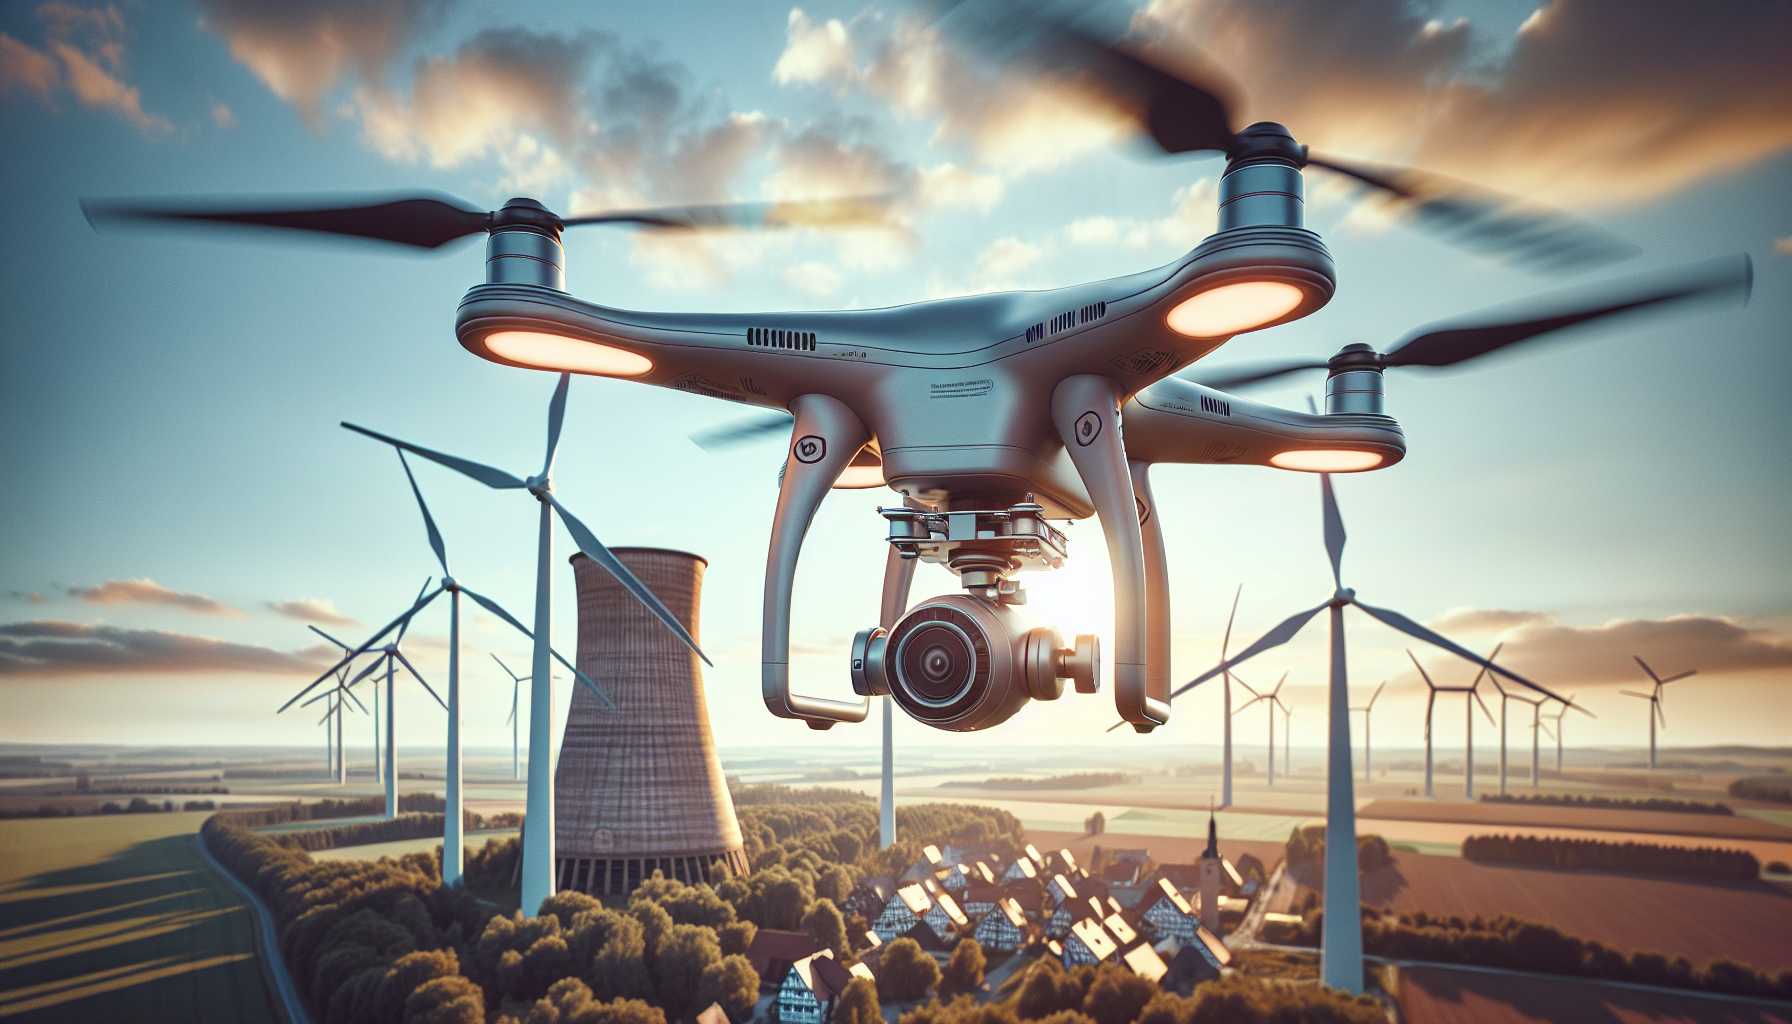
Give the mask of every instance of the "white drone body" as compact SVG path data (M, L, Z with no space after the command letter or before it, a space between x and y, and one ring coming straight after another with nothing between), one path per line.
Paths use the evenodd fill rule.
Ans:
M794 418L771 536L764 591L763 688L769 710L822 728L865 719L873 695L890 694L915 718L948 730L984 729L1008 718L1031 697L1055 698L1068 677L1087 690L1098 688L1098 656L1089 637L1078 651L1058 648L1056 634L1022 635L1007 614L1016 571L1062 564L1062 539L1044 520L1100 518L1113 567L1116 615L1113 672L1118 712L1142 732L1166 722L1169 714L1169 585L1159 516L1155 516L1146 473L1152 463L1244 463L1317 470L1379 468L1401 460L1405 441L1397 422L1381 413L1379 369L1335 373L1323 416L1252 403L1170 376L1239 333L1297 319L1322 307L1334 293L1334 265L1318 236L1301 225L1302 183L1299 167L1269 159L1233 161L1221 185L1220 230L1183 258L1160 268L1101 282L1043 291L988 294L873 310L739 315L643 313L593 305L566 294L557 220L530 201L514 201L495 216L488 240L487 279L461 301L456 329L461 345L485 359L517 366L623 378L790 412ZM959 574L969 593L933 599L855 645L852 700L793 693L788 662L792 586L803 537L827 489L883 484L904 496L904 508L886 511L901 556L939 561ZM892 572L885 588L906 588L909 574Z

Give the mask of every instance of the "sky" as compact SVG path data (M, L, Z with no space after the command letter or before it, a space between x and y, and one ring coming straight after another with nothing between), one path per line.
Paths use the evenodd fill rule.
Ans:
M481 362L452 339L454 305L483 272L477 243L426 256L282 238L91 232L77 208L80 196L437 190L490 207L526 194L565 214L644 204L899 192L901 231L671 239L584 227L566 237L568 290L613 307L702 311L847 308L1101 279L1173 261L1214 229L1218 158L1150 158L1115 121L1049 81L1007 75L944 41L913 5L845 3L584 4L206 0L195 3L16 3L0 6L0 119L8 244L0 255L0 741L284 745L316 742L315 717L272 712L328 662L306 622L354 639L392 618L436 567L391 451L336 426L343 419L523 473L537 467L552 376ZM1414 165L1579 215L1640 249L1629 263L1583 276L1511 266L1419 231L1317 171L1308 173L1308 221L1336 256L1338 295L1311 318L1234 339L1188 373L1247 359L1327 354L1351 340L1386 346L1417 326L1626 273L1745 251L1757 268L1749 306L1619 322L1459 373L1389 374L1389 408L1406 429L1410 453L1395 469L1336 481L1349 537L1344 574L1365 600L1427 622L1586 704L1574 743L1644 743L1647 708L1617 691L1646 682L1630 657L1699 676L1668 689L1666 744L1783 743L1792 733L1792 549L1786 541L1792 260L1791 6L1590 2L1157 0L1101 6L1093 18L1164 54L1200 53L1232 82L1245 120L1277 119L1317 150ZM758 610L780 450L776 440L718 455L688 439L744 411L711 399L609 379L574 379L555 492L610 545L676 546L708 557L701 627L712 721L724 747L874 747L874 725L815 733L765 713L758 694ZM1233 590L1242 584L1235 643L1329 596L1314 477L1259 468L1170 466L1153 473L1172 569L1173 678L1186 680L1213 663ZM847 642L877 615L887 492L836 492L816 518L797 577L793 675L808 692L846 693ZM531 618L535 506L419 464L457 578ZM1032 707L992 732L954 737L901 720L898 742L949 747L1092 744L1177 750L1219 742L1219 694L1202 688L1152 737L1110 734L1112 691ZM1036 622L1111 637L1107 559L1096 523L1072 524L1068 567L1024 580ZM1347 627L1355 703L1384 678L1378 741L1417 744L1425 699L1400 637L1353 613ZM508 682L486 654L527 662L527 642L484 614L466 617L467 744L507 744ZM1325 636L1321 623L1241 674L1255 684L1287 678L1296 746L1322 743ZM412 634L432 682L445 674L446 614L431 610ZM398 728L405 745L439 741L444 719L406 691ZM556 634L569 657L576 623L570 570L556 576ZM1472 674L1447 654L1416 651L1442 683ZM1251 393L1298 409L1316 379ZM943 569L922 567L915 598L956 589ZM1439 716L1439 744L1460 743L1461 715Z

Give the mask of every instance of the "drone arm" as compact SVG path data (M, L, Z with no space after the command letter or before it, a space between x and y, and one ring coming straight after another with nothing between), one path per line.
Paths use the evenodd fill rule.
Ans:
M1161 695L1167 708L1170 685L1170 595L1167 559L1161 521L1149 483L1149 463L1133 461L1128 463L1142 538L1146 587L1146 685L1148 694Z
M1118 387L1105 377L1079 374L1059 382L1052 396L1052 420L1091 499L1102 525L1112 567L1115 593L1115 631L1116 657L1113 666L1117 707L1122 718L1143 733L1168 721L1169 713L1168 676L1161 678L1162 688L1152 691L1147 669L1148 632L1145 612L1147 591L1145 558L1139 512L1121 431Z
M1406 452L1403 432L1392 419L1301 413L1243 399L1176 377L1166 377L1135 394L1124 407L1128 456L1155 463L1274 465L1271 460L1284 452L1308 450L1370 452L1380 455L1382 461L1370 468L1386 468L1401 460Z
M789 678L790 613L795 574L803 540L820 502L860 448L870 439L870 432L858 417L839 400L821 394L804 394L791 403L795 421L771 532L765 580L762 645L762 694L768 709L778 717L803 719L816 729L827 729L837 722L861 722L868 716L870 701L866 696L846 701L793 694Z

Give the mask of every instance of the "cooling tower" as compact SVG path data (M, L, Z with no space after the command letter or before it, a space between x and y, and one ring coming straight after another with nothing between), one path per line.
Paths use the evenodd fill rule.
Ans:
M577 583L579 631L576 664L611 694L617 707L606 711L586 687L575 685L555 775L556 887L598 894L628 893L656 870L683 881L717 881L747 869L740 830L714 745L698 658L599 565L580 553L571 559ZM685 552L651 548L614 548L613 553L664 602L694 636L701 638L697 612L706 560Z

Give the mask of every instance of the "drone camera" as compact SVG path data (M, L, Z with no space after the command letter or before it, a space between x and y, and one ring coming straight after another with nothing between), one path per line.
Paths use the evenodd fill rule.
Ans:
M967 594L951 594L930 599L911 610L888 631L879 626L860 632L853 641L851 659L853 690L863 696L888 695L912 717L933 727L953 731L977 731L1010 719L1029 699L1056 700L1069 680L1079 692L1090 693L1099 689L1099 646L1095 636L1079 636L1073 647L1061 647L1057 632L1049 628L1021 629L1009 604Z

